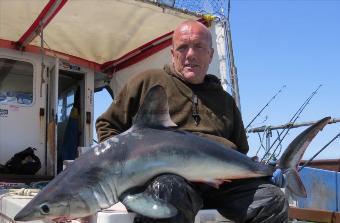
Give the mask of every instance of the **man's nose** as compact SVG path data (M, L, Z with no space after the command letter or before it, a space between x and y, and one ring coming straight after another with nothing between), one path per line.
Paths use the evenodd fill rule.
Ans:
M190 59L195 58L195 50L191 47L190 47L187 52L187 58Z

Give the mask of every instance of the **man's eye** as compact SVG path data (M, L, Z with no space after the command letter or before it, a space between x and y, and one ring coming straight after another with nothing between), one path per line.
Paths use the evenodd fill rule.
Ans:
M203 49L205 48L201 45L196 45L195 48L198 49Z
M187 46L180 46L176 49L179 51L185 51L187 48Z

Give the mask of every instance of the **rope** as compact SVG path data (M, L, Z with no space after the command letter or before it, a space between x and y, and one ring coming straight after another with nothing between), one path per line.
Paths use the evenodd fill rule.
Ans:
M0 218L1 218L5 219L5 223L6 221L9 222L14 223L17 221L15 221L11 218L3 213L4 209L2 200L6 197L9 197L17 199L25 199L34 197L35 195L39 193L40 189L31 189L23 188L19 189L12 189L2 190L8 192L4 194L0 194ZM2 220L1 222L3 222Z
M39 193L40 189L32 189L22 188L20 189L9 189L9 193L14 195L25 196L34 196Z
M22 188L20 189L9 189L8 188L7 193L0 195L0 201L5 197L22 198L29 198L33 197L39 193L40 189L32 189Z

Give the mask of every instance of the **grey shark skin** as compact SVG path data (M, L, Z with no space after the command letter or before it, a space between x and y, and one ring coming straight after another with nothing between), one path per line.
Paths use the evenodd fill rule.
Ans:
M274 168L253 161L245 155L217 143L190 133L173 129L175 125L171 120L165 92L163 87L157 85L148 92L134 120L133 126L128 130L97 145L74 161L69 167L58 175L37 195L14 217L15 221L26 221L42 219L60 220L81 218L95 213L103 209L107 208L120 201L131 210L152 218L166 218L176 215L177 211L172 205L141 193L131 193L135 188L142 187L150 180L159 175L168 173L179 175L192 182L202 182L218 187L221 183L236 179L271 176ZM283 161L288 168L295 166L301 157L297 146L292 145L291 154L293 159L286 155L291 161ZM299 153L299 159L294 159L294 153ZM314 126L315 132L320 126Z
M294 139L283 153L278 163L278 167L282 169L288 179L286 189L293 195L301 197L308 197L305 189L296 170L301 159L308 146L312 140L318 133L321 130L328 124L332 117L325 117L306 129ZM298 150L295 148L299 148Z

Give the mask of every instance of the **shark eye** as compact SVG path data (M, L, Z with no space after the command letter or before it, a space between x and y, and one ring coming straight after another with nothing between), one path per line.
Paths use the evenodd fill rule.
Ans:
M40 210L41 214L45 214L43 215L49 214L50 210L49 206L46 204L44 204L40 206Z

